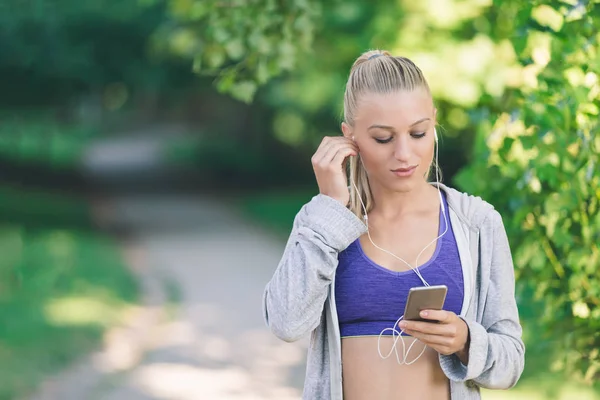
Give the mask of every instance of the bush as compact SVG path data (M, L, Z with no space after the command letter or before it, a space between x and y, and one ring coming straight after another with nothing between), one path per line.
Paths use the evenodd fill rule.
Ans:
M552 368L574 372L590 383L600 379L600 250L600 178L598 174L600 143L598 115L600 103L600 33L599 5L597 1L581 2L571 5L555 1L545 4L510 1L498 5L499 15L503 14L514 26L505 29L518 35L511 38L523 67L523 80L519 88L507 91L498 109L509 110L499 114L490 108L485 116L494 122L481 122L472 162L456 178L456 183L463 189L488 199L502 214L512 245L518 285L522 294L532 292L533 299L522 298L521 302L540 301L544 304L544 313L538 316L537 345L547 345L550 340L555 351Z

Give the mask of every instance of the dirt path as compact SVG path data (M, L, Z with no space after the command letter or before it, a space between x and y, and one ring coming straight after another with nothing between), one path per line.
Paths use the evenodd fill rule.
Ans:
M300 399L303 379L306 341L290 344L279 341L265 327L261 312L262 291L281 255L283 243L246 223L221 204L195 197L147 195L116 198L103 206L108 211L104 216L105 222L127 231L130 239L123 245L129 264L139 277L144 293L144 305L131 317L128 325L109 333L104 350L89 356L78 365L45 384L43 390L31 400L59 399L64 400L146 400L155 399L200 400Z

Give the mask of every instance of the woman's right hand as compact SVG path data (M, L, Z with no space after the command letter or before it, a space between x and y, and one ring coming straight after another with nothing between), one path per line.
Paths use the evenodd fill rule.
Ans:
M342 136L338 137L325 137L322 141L311 160L318 185L320 193L333 198L345 206L349 203L349 193L346 173L345 168L345 161L347 157L358 155L358 147L354 141L345 137Z

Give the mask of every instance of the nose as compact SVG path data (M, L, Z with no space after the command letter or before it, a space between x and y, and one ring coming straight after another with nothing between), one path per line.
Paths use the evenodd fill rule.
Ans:
M397 138L394 149L394 157L399 161L404 162L408 162L410 157L409 139L404 135L398 135Z

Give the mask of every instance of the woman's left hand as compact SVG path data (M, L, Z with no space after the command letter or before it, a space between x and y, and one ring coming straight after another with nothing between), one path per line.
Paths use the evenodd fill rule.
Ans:
M467 324L453 312L442 310L422 310L420 316L429 320L439 321L439 323L415 321L401 321L398 326L406 333L418 339L441 354L446 355L456 354L465 366L468 362L469 338L469 330Z

